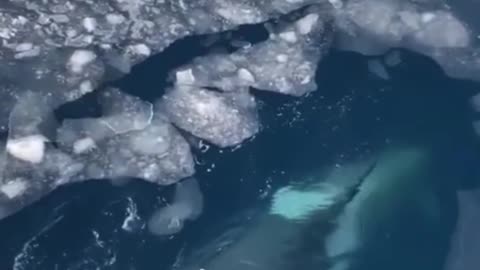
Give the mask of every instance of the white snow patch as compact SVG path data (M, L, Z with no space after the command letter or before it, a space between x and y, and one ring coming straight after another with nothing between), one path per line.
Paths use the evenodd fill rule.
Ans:
M0 191L4 194L10 199L12 199L22 194L26 191L28 186L26 181L18 179L14 180L12 180L0 186Z
M69 60L68 65L73 72L77 73L81 73L86 65L87 65L96 59L97 55L93 52L88 50L76 50L71 56Z
M31 135L23 138L7 140L6 149L8 153L16 158L26 162L34 163L35 164L39 163L43 160L45 149L45 142L47 139L42 135Z

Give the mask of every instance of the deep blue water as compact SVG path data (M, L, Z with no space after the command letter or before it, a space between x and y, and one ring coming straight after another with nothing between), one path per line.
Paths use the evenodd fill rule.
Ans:
M172 187L161 188L141 181L133 181L123 187L114 187L106 181L92 181L62 188L12 217L0 222L0 269L12 269L13 261L27 242L49 224L54 224L33 241L27 254L35 257L24 260L22 269L93 269L115 258L115 263L98 269L155 270L169 269L181 248L197 244L219 231L229 230L229 226L241 226L241 218L228 224L221 224L244 210L261 203L259 195L270 183L272 189L285 185L302 172L332 162L340 162L381 148L388 144L403 142L431 145L435 146L439 174L450 175L451 182L439 182L439 189L444 197L443 218L445 222L432 232L424 230L420 221L413 219L407 205L404 213L398 213L399 236L389 249L364 254L365 259L357 269L436 269L445 256L445 242L452 230L457 215L453 198L456 187L474 185L478 179L477 163L480 159L479 142L471 127L471 122L477 116L470 111L467 99L480 89L479 84L446 78L438 66L425 57L402 50L403 63L389 70L392 79L385 81L370 73L367 68L369 58L353 53L333 52L320 64L317 74L318 91L301 98L281 96L252 89L257 99L261 102L260 113L264 130L240 149L219 150L212 146L208 152L201 154L196 176L200 181L206 201L205 211L199 220L189 223L181 233L171 238L154 237L144 228L129 233L121 229L129 199L135 203L140 217L145 220L158 204L158 198L172 196ZM172 54L186 43L137 68L131 76L118 83L126 91L150 99L161 96L164 87L168 85L166 75L171 68L188 59L175 60ZM62 115L77 115L74 106L61 110ZM423 234L422 243L414 246L410 240ZM402 258L403 264L389 265L396 258ZM203 53L201 46L195 50L197 55ZM100 242L96 242L95 236L98 232ZM94 103L90 113L95 114ZM214 162L216 168L208 170ZM85 259L91 263L81 264Z

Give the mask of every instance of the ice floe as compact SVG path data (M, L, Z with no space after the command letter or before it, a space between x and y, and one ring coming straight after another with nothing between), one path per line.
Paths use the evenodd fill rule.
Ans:
M274 29L268 40L240 50L231 54L212 54L195 59L192 64L182 67L176 72L177 84L182 84L217 87L225 91L235 91L240 88L249 86L263 90L267 90L290 95L300 96L317 89L314 78L317 64L329 48L331 39L328 27L329 17L313 10L297 20L280 29Z
M163 107L169 119L177 126L185 130L198 137L222 147L232 146L240 143L256 134L259 130L259 122L257 118L256 105L254 98L247 91L236 93L220 93L196 87L179 85L173 89L164 96L160 107Z

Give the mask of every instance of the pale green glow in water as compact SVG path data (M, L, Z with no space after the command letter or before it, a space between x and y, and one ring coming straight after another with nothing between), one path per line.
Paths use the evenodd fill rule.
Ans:
M341 189L333 187L335 186L324 184L313 190L295 190L294 187L290 186L279 189L274 195L270 211L271 214L278 215L288 219L298 221L308 218L310 214L320 209L325 209L334 204L336 199L341 191Z

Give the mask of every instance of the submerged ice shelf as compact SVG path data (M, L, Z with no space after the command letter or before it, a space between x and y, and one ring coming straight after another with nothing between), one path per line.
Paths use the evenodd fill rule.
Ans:
M428 55L440 64L449 75L463 78L478 79L480 61L474 27L467 24L454 4L436 0L419 1L397 0L341 0L209 1L104 1L100 3L73 1L45 1L37 3L10 0L1 4L0 13L0 97L5 100L0 117L0 128L9 133L1 159L2 175L0 187L0 218L10 215L62 185L89 179L134 177L162 185L172 184L195 174L194 157L190 148L191 136L202 139L220 147L236 146L260 132L262 127L257 112L257 103L249 88L301 97L317 89L315 78L318 64L333 44L336 48L370 54L380 54L393 47L403 47ZM53 110L62 104L72 101L129 72L133 66L162 51L183 37L202 34L223 32L244 24L256 24L269 30L267 40L243 46L232 52L211 52L196 58L170 72L174 81L163 97L152 103L111 88L103 91L98 98L103 111L101 117L65 119L59 125L53 117ZM380 64L371 67L381 71Z

